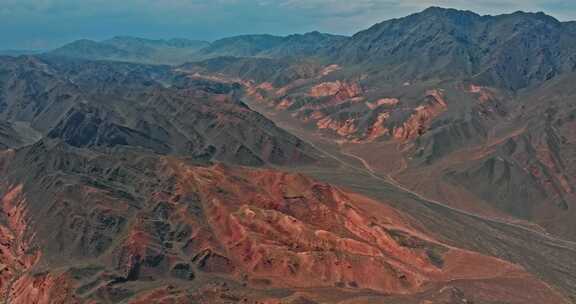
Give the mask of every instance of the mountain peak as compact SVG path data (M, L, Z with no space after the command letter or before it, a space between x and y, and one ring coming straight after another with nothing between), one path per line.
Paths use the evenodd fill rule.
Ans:
M476 13L468 10L460 10L452 8L447 8L435 6L432 6L428 8L419 13L416 14L419 15L434 15L439 16L460 15L475 16L477 17L481 16Z
M520 10L508 15L502 15L505 16L511 16L529 18L537 19L542 21L554 23L561 23L560 21L553 17L541 11L539 12L526 12Z
M436 6L432 6L419 13L415 14L411 16L415 16L429 18L431 17L436 18L443 18L455 20L467 19L470 20L482 17L475 12L464 10L460 10L452 8L447 8Z
M448 8L437 6L430 6L422 11L422 13L438 13L450 11L459 11L457 10L452 8Z

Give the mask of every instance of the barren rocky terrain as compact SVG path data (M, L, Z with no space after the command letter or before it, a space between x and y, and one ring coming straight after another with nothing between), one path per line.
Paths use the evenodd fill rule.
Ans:
M349 37L317 33L287 36L251 35L228 38L211 43L191 40L149 40L123 36L99 42L81 40L42 55L0 56L0 297L3 303L21 304L116 303L224 303L309 304L332 303L474 303L479 304L576 303L576 195L575 105L576 35L573 25L538 12L488 16L453 9L431 8L413 15L383 22Z

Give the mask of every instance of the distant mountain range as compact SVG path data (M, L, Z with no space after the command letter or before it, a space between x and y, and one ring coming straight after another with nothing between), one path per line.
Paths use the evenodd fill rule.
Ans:
M511 89L518 89L547 80L558 74L573 70L576 65L576 26L574 22L561 22L542 13L528 13L520 12L496 16L481 16L472 12L432 7L422 12L403 18L386 21L375 25L350 37L333 35L316 32L282 37L270 35L246 35L227 38L211 42L181 39L163 40L153 40L131 37L117 37L103 41L80 40L48 52L49 55L88 59L167 64L179 64L219 57L296 58L313 57L340 64L364 65L368 67L386 67L387 78L402 79L420 77L465 77L484 83L496 84Z
M282 57L311 56L336 43L343 41L347 37L319 33L318 31L305 34L282 37L270 35L251 35L239 36L218 40L211 43L204 41L189 40L185 39L155 40L124 36L102 41L78 40L47 53L47 55L96 60L107 60L159 64L180 64L192 61L197 61L222 56L245 57Z
M13 50L7 49L9 50L0 50L0 56L4 55L5 56L13 56L30 55L39 54L44 52L45 51L37 50Z
M174 64L190 60L195 52L208 46L209 42L183 39L159 40L155 40L122 36L98 42L90 40L78 40L64 46L48 52L49 55L96 60L107 60L133 62L148 63Z

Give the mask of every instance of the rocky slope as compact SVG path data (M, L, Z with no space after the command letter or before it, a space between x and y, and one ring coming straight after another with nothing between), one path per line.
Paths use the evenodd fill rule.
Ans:
M576 40L572 23L564 23L546 15L519 12L500 16L480 16L471 12L437 8L430 8L418 14L383 22L342 41L323 51L323 59L314 61L279 59L219 59L186 65L181 68L189 74L213 75L243 83L254 107L261 107L289 127L301 129L312 138L322 137L321 143L329 142L342 152L341 158L364 161L354 164L382 175L393 177L411 189L457 208L503 218L513 218L538 224L549 232L572 240L576 239L576 231L570 220L575 204L572 186L572 117L570 82L574 79Z
M73 146L112 149L126 147L138 148L162 154L173 154L208 160L215 159L250 165L297 163L309 163L315 161L316 155L314 149L288 133L278 128L270 121L245 106L239 99L237 92L240 86L233 84L225 84L181 75L163 67L97 62L49 60L22 57L17 59L7 59L2 68L4 73L0 83L3 89L0 105L0 118L10 121L26 123L48 138L58 138Z
M384 175L393 175L403 184L434 199L446 202L455 207L493 215L492 211L501 216L511 216L536 223L550 232L574 240L576 235L571 219L575 204L572 186L573 156L572 107L566 85L575 79L571 76L563 76L550 83L551 88L538 87L519 95L501 89L462 82L442 83L413 83L398 87L393 86L375 89L370 82L352 80L335 72L332 76L299 80L280 88L263 84L248 84L248 91L256 105L264 106L269 111L285 117L286 124L306 129L304 133L319 134L329 141L339 144L344 150L343 158L350 154L365 161L357 165Z
M144 303L155 302L242 303L312 303L337 302L355 299L374 304L394 294L399 302L452 297L476 303L528 303L564 303L562 296L517 265L441 243L413 227L410 219L386 205L297 174L258 169L237 168L224 165L199 166L174 158L131 152L105 154L70 146L58 140L43 140L31 146L3 152L0 158L3 242L0 257L4 264L0 289L8 303Z
M38 132L34 130L24 123L12 123L5 121L0 121L0 149L4 150L4 149L21 147L34 142L42 136Z

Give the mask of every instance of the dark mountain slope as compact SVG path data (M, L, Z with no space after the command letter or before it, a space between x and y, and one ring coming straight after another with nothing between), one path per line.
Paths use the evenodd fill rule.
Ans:
M200 79L192 79L187 76L173 73L168 68L133 64L120 64L108 62L90 62L70 60L43 60L22 57L3 63L3 77L0 81L3 93L0 114L4 120L25 122L44 135L53 138L59 138L74 146L101 148L129 147L144 149L163 154L175 154L207 160L214 159L249 165L303 163L314 161L316 152L298 139L279 128L262 116L248 109L238 98L239 86Z
M295 57L299 58L309 56L319 56L323 50L348 39L349 37L321 33L317 32L311 32L304 34L297 34L283 37L268 35L248 35L226 38L213 42L210 46L203 49L196 54L197 59L206 59L218 57L254 57L277 58L290 58Z
M322 33L316 31L303 34L297 34L286 36L279 45L266 50L260 53L261 56L277 58L294 57L307 57L305 56L316 57L325 49L343 42L349 39L349 37Z
M236 36L215 41L205 48L199 51L198 55L201 57L218 57L222 56L247 57L255 56L264 51L275 47L281 44L283 40L283 38L279 36L267 35L244 35L240 36Z
M23 123L16 123L16 124L4 121L0 121L0 150L12 148L16 148L27 145L33 143L41 138L41 135L27 124Z
M557 77L538 89L529 91L521 95L522 104L511 113L509 119L511 128L517 130L513 135L495 144L491 150L480 157L464 165L454 166L445 172L451 182L468 189L483 199L516 216L534 221L544 226L551 232L573 239L576 232L576 227L570 219L576 212L574 191L576 164L573 159L576 154L576 136L574 130L576 118L575 92L572 85L576 79L575 74L567 74Z
M178 68L191 74L206 75L220 75L229 80L242 82L242 80L253 81L260 83L268 82L276 86L281 86L286 85L296 80L312 78L319 74L325 67L315 60L307 59L297 60L285 58L258 58L250 57L246 58L232 57L218 57L198 62L186 64Z
M357 34L341 45L336 46L328 53L334 61L350 64L359 64L388 69L388 77L408 81L421 79L455 77L471 79L485 85L496 86L515 90L540 83L561 73L574 70L576 63L576 37L570 26L542 13L517 13L495 16L480 16L471 12L437 8L431 8L419 13L403 18L383 22Z

